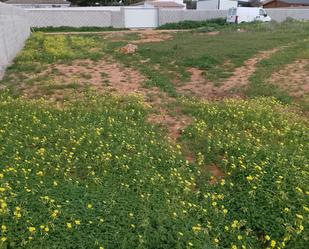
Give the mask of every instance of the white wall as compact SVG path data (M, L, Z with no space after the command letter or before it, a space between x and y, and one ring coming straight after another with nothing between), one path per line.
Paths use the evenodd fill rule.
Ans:
M218 8L221 10L226 10L233 7L237 7L237 0L199 0L197 3L197 10L218 10Z
M34 5L28 4L10 4L13 6L26 9L27 8L53 8L55 7L51 4L32 4ZM68 7L71 5L69 4L62 4L60 5L56 5L58 6L54 8L61 8Z
M307 8L294 8L296 9L284 8L280 9L274 8L267 8L266 11L272 19L273 20L280 22L284 21L285 20L290 17L291 18L298 20L309 20L309 9Z
M136 8L137 9L129 8L125 8L124 11L125 27L128 28L153 28L158 27L158 9L156 8L142 8L144 9Z
M91 26L104 27L113 26L112 21L112 11L98 10L92 8L91 10L87 9L76 10L68 8L62 8L58 9L54 8L50 9L46 8L44 9L27 9L31 27L41 27L54 26L52 27L67 26L76 27Z
M238 5L238 1L236 0L220 0L220 8L218 9L223 10L228 10L230 8L239 6Z
M159 12L159 25L162 25L168 23L174 23L176 22L188 20L199 21L217 18L225 18L227 14L227 10L178 10L160 9Z
M23 48L25 40L29 37L30 33L30 27L26 13L24 10L1 3L0 4L0 79L3 74L4 70L12 61L18 52Z
M153 12L157 11L158 15L150 14L149 9L134 7L118 8L113 8L108 10L104 7L94 7L90 8L78 8L46 9L31 9L27 10L31 27L62 26L69 26L76 27L91 26L104 27L111 26L119 28L123 27L134 28L138 27L142 28L151 27L156 27L155 23L159 25L187 20L205 20L215 18L225 18L227 14L227 10L192 10L170 9L159 9L153 8ZM282 21L289 17L300 20L304 19L309 21L309 9L266 9L274 21ZM125 11L128 10L127 19L125 23Z

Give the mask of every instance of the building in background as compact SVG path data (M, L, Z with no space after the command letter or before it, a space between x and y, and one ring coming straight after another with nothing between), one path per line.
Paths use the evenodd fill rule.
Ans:
M236 0L198 0L197 2L196 9L199 10L226 10L233 7L237 7L238 5L238 1Z
M71 3L69 1L63 0L9 0L4 3L9 4L19 7L24 8L54 8L69 7Z
M132 6L142 7L149 8L163 8L180 9L185 9L187 5L183 4L182 0L149 0L147 1L143 1L133 4L129 5Z
M290 8L290 7L294 8L305 7L309 8L309 0L270 0L262 2L262 6L265 8Z

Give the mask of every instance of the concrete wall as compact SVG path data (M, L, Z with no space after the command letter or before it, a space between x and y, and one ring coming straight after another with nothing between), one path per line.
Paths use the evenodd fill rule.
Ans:
M227 11L223 10L175 10L161 9L159 12L159 25L164 25L162 24L177 22L187 20L191 20L198 21L216 18L225 18L227 14Z
M16 55L23 47L25 41L30 34L30 27L26 13L24 10L1 3L0 4L0 79L3 74L4 70L12 61Z
M292 18L298 20L309 20L309 9L307 8L302 9L300 8L291 9L287 8L282 8L284 9L266 9L267 12L272 19L276 21L281 22L287 19L288 18Z
M31 27L39 27L54 26L52 27L67 26L76 27L91 26L104 27L113 26L112 21L112 11L105 11L92 9L90 10L78 10L60 9L54 10L56 9L51 9L45 8L47 9L29 9L27 10ZM116 19L113 21L116 23Z
M124 27L129 27L128 23L126 23L125 10L133 10L133 8L128 7L124 8L107 9L102 7L98 8L92 7L88 8L80 8L44 9L27 9L31 27L62 26L70 26L74 27L91 26L103 27L112 26L119 28ZM225 18L228 10L190 10L168 9L159 9L158 14L158 24L161 25L168 23L177 22L187 20L205 20L215 18ZM267 9L269 15L276 21L282 21L289 17L300 20L302 19L309 20L309 9ZM140 27L147 27L147 22L144 11L145 13L149 9L138 8L134 8L134 11L137 10L136 19L141 23Z
M236 0L201 0L197 1L197 10L218 10L218 9L222 10L226 10L233 7L237 7L238 3L238 1Z

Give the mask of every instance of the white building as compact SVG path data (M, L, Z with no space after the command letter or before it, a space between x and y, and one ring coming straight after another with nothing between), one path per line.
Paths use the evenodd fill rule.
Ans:
M54 8L69 7L71 3L69 1L63 0L9 0L4 3L9 4L19 7L24 8Z
M162 8L179 9L185 9L186 7L186 6L183 2L183 0L145 0L147 1L143 1L130 5L131 6L135 6L149 8Z
M197 10L218 10L218 9L222 10L226 10L233 7L237 7L238 3L238 1L236 0L198 0L197 3Z

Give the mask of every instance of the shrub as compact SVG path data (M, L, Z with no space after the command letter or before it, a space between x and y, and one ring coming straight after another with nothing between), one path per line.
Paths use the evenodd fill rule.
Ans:
M67 26L53 27L50 26L46 27L39 27L41 28L35 27L34 27L30 29L34 32L50 32L48 33L57 32L93 32L112 31L127 30L126 28L122 28L106 27L90 27L92 26L86 27L71 27Z
M224 18L219 18L215 19L212 19L204 21L188 21L190 20L183 21L176 23L168 23L160 26L158 29L195 29L201 27L205 27L210 26L214 28L226 25L226 22Z

